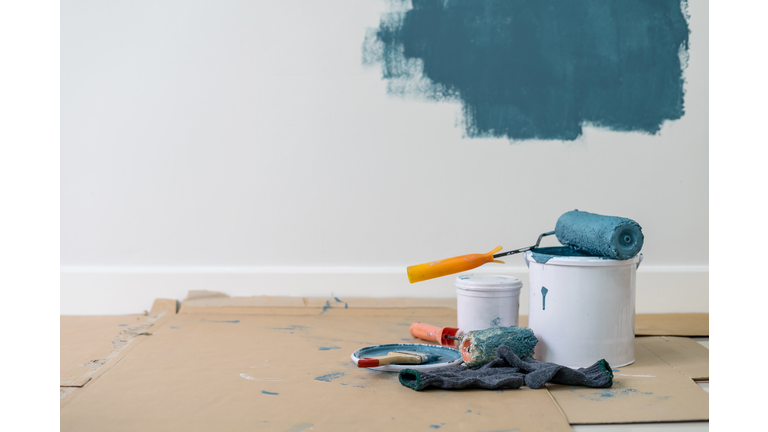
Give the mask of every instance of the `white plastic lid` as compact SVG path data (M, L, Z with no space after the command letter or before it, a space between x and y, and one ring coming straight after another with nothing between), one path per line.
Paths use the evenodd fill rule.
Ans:
M488 274L466 274L457 276L455 280L455 284L456 288L471 291L494 291L521 290L523 283L517 278L509 276Z

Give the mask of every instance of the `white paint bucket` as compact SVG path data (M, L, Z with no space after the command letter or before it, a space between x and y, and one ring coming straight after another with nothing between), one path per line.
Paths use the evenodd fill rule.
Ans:
M522 282L517 278L500 275L478 274L457 275L455 282L457 297L457 318L459 330L459 335L473 330L480 330L493 327L517 326L519 315L519 298Z
M604 358L612 367L626 366L634 362L635 295L636 283L636 270L642 260L642 253L628 260L618 260L581 256L554 256L546 262L537 262L529 250L524 256L530 272L529 320L528 325L539 340L535 350L537 360L550 362L574 368L587 367Z

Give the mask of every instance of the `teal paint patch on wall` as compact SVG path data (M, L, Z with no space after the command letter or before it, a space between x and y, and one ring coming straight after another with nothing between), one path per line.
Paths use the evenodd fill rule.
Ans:
M389 94L433 100L459 100L462 104L465 131L467 137L502 137L514 140L574 140L582 134L583 125L590 124L616 131L638 131L655 135L665 121L680 119L684 114L684 81L682 72L686 62L689 37L688 23L684 11L688 5L677 0L638 1L634 0L535 0L413 0L411 9L384 14L378 28L368 32L363 47L363 63L380 64Z

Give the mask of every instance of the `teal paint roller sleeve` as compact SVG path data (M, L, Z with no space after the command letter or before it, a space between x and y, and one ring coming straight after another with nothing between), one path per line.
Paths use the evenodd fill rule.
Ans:
M593 255L620 260L624 260L634 257L642 248L644 241L641 225L631 219L613 216L607 216L575 210L563 214L556 223L555 232L557 238L562 244Z

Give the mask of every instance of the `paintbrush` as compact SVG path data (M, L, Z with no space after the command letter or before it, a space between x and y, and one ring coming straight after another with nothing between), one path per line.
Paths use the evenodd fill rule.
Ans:
M422 364L431 362L438 359L440 356L435 354L431 354L408 351L391 351L386 356L362 358L358 360L358 367L363 368L374 367L392 364Z

